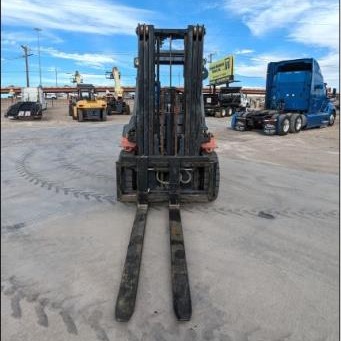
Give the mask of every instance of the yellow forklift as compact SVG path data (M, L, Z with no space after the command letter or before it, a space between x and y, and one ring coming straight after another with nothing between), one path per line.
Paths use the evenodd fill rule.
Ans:
M80 122L86 120L95 120L106 121L107 117L107 104L105 100L96 98L95 87L91 84L77 84L77 97L71 99L69 105L69 115L72 116L74 120L78 120Z

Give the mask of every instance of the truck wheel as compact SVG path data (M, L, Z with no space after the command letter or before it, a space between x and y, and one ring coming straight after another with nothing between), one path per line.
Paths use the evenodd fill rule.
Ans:
M227 111L228 113L227 108L221 108L220 111L221 114L220 117L224 117L227 116Z
M334 112L330 114L329 119L329 124L328 122L329 126L333 126L335 122L335 116L336 116L335 112Z
M278 135L285 136L283 135L287 135L290 129L290 117L286 115L280 115L278 119Z
M77 116L78 122L82 122L83 120L83 114L82 110L77 109Z
M289 128L290 133L297 133L301 131L302 127L302 119L301 115L297 114L292 114L290 118L290 130Z
M230 117L233 113L233 109L230 107L228 107L226 112L228 117Z

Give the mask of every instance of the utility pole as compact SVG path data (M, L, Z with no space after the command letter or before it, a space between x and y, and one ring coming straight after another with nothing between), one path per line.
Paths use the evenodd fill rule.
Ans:
M40 81L39 85L41 88L42 84L41 67L40 50L40 36L39 32L43 30L39 28L34 28L35 31L37 31L38 45L38 53L39 69L39 77Z
M55 76L56 88L58 86L57 79L57 69L55 66Z
M212 62L212 56L216 54L216 52L212 52L208 54L209 59L208 63L211 64ZM212 86L210 83L209 85L210 93L212 93ZM215 85L213 85L213 90L213 94L215 94Z
M26 86L29 87L29 74L28 57L31 56L32 56L32 54L28 54L28 46L21 45L21 46L24 51L24 55L23 57L25 58L26 72Z
M209 59L209 63L212 63L212 56L216 54L214 51L213 53L211 53L208 55Z

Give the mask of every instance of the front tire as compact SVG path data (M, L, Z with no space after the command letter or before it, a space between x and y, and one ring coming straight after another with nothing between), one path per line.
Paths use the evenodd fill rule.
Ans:
M336 115L334 111L333 113L330 114L329 119L328 125L331 126L333 126L335 122Z
M82 110L77 109L77 116L78 122L82 122L83 120L83 114Z
M69 116L73 116L73 105L69 105Z
M279 116L278 127L278 135L283 136L288 134L290 129L290 117L286 115L281 115Z
M102 121L107 121L107 113L106 109L103 109L101 114L102 118Z

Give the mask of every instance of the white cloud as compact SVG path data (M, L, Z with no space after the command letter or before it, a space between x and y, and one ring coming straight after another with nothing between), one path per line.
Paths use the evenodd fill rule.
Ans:
M261 36L276 29L283 28L287 30L289 38L295 41L309 45L316 46L327 47L333 49L338 49L339 43L339 15L339 4L334 0L330 1L324 0L319 1L311 0L303 0L299 1L293 0L268 0L256 2L253 0L245 0L242 4L238 1L234 0L225 0L225 9L229 12L240 16L242 21L248 26L254 36Z
M18 31L16 32L2 31L2 37L1 44L3 48L7 47L7 50L15 50L19 48L21 44L28 44L31 46L31 50L37 49L37 33L32 29L30 33L29 31L23 32ZM40 32L40 41L41 43L46 40L50 43L58 44L64 42L61 38L54 34L45 30Z
M117 33L134 35L136 26L138 22L144 22L151 18L153 12L147 10L121 5L114 4L107 0L60 0L48 6L45 0L10 0L1 2L2 23L6 25L17 25L50 29L108 35Z
M249 62L245 63L246 62L241 62L236 58L235 65L235 73L241 75L248 77L260 77L265 79L266 75L267 67L268 62L274 62L284 60L288 60L297 58L298 57L288 54L261 54L249 59Z
M240 54L250 54L256 51L252 50L253 49L239 49L241 50L237 50L233 53L237 55Z
M225 0L225 10L240 17L244 24L248 26L252 34L256 36L263 36L277 29L286 29L287 39L308 46L320 48L324 48L326 54L318 59L320 65L325 79L331 86L338 87L339 71L339 3L335 0L303 0L299 1L293 0L267 0L255 2L254 0L245 0L242 2L235 0ZM236 64L239 66L238 73L253 76L257 76L265 75L267 62L272 61L310 57L315 56L300 56L296 54L292 56L287 55L279 56L274 55L270 52L268 56L263 54L259 56L259 61L253 59L247 64Z
M112 64L116 63L116 61L111 54L84 53L85 54L77 53L68 53L57 50L53 48L41 48L41 51L53 57L75 61L79 65L84 65L96 68L103 68L107 64Z
M329 85L327 86L334 87L338 89L339 89L339 55L333 52L318 60L318 61L321 68L321 71L324 77L324 81Z
M320 47L324 47L329 48L336 51L339 49L339 8L337 4L329 4L329 6L325 8L320 9L316 11L312 11L309 15L309 22L305 22L301 23L296 27L292 31L289 35L290 39L302 43L306 45L310 45Z
M308 56L303 54L298 56L297 54L294 55L289 53L285 54L280 54L276 53L274 54L269 53L265 54L261 54L256 57L249 59L249 63L241 62L236 59L235 66L235 74L250 78L259 77L265 79L266 78L267 66L269 62L275 62L285 60L289 60L301 58L311 58ZM334 53L331 53L326 56L318 60L325 82L331 87L339 88L338 82L339 78L338 59L338 55Z

